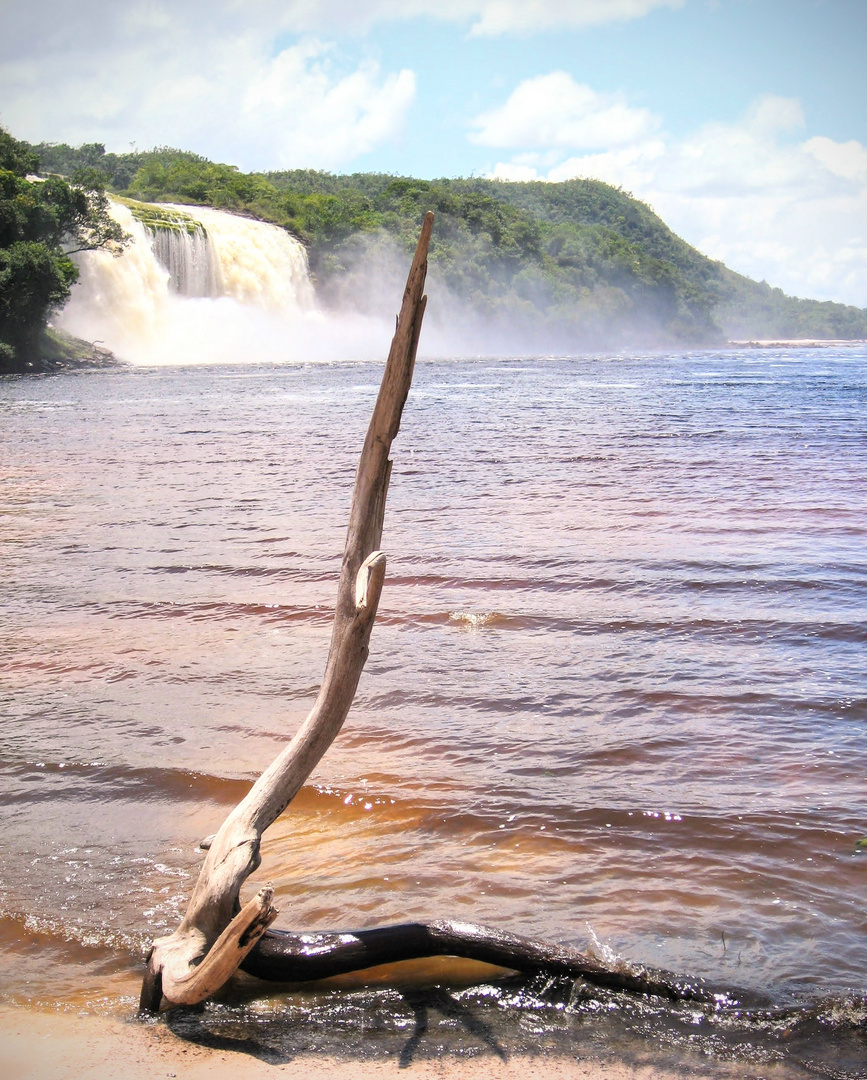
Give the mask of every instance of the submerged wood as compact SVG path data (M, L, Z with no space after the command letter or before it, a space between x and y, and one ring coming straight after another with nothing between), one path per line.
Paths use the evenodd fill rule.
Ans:
M426 299L423 295L433 214L426 214L378 396L362 450L356 476L328 658L322 685L311 711L296 735L206 844L207 853L184 918L175 933L155 941L147 959L140 1004L141 1012L156 1012L164 1000L171 1004L195 1004L214 994L239 968L259 978L282 982L311 981L405 960L447 955L479 961L515 971L579 977L600 986L668 997L708 1000L708 991L664 973L611 968L575 949L462 922L412 923L362 931L293 933L268 929L277 915L268 886L241 907L239 890L259 865L261 835L288 806L340 730L351 705L368 652L368 644L384 580L386 559L379 549L391 468L389 453L410 387Z
M699 982L689 982L665 972L609 967L574 947L542 941L470 923L442 920L427 924L408 923L361 931L295 933L269 929L241 964L241 970L265 980L296 983L315 981L385 964L437 956L449 956L477 961L527 974L540 973L581 978L596 986L679 1000L712 1001L714 995Z

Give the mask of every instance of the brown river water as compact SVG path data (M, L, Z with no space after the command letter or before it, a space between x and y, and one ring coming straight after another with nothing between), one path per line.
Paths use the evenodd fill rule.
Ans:
M448 961L293 993L241 983L190 1023L266 1048L328 1044L373 1053L386 1034L429 1015L422 1045L472 1052L484 1017L496 1013L510 1047L634 1051L656 1044L749 1063L786 1061L797 1075L867 1076L867 851L856 846L867 832L867 350L861 346L614 357L420 361L395 451L383 544L390 562L369 660L346 727L294 804L267 834L257 881L275 882L281 925L298 929L351 928L439 916L481 922L704 979L722 995L717 1011L625 1000L555 980L500 979ZM212 832L305 716L322 675L354 471L382 365L379 363L139 368L0 380L2 598L0 602L0 786L4 817L0 915L2 999L129 1012L147 942L178 923L202 856L196 841Z

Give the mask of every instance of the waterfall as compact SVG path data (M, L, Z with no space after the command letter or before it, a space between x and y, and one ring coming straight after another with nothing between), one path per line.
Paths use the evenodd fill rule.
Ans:
M229 296L244 304L250 304L271 311L308 311L313 307L314 297L309 275L306 253L302 244L283 230L273 225L210 208L195 208L167 205L167 210L189 214L204 231L215 265L215 292L204 294Z
M323 316L316 310L304 246L279 227L211 208L112 201L111 214L134 240L119 257L100 250L79 255L80 279L56 323L84 340L101 341L121 359L145 364L293 359L333 350L321 346Z
M218 261L208 236L200 222L190 220L189 226L183 225L170 227L163 225L145 224L156 261L169 273L169 286L182 296L191 297L214 297L222 294Z

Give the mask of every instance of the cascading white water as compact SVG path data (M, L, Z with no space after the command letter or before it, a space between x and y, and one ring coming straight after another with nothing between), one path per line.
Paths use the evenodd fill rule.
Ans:
M181 295L189 297L214 297L221 294L221 278L218 262L209 237L200 223L191 221L188 227L162 227L146 226L153 252L159 264L169 272L171 288Z
M232 362L254 360L329 359L385 355L389 334L380 321L351 316L329 319L316 310L304 246L280 227L210 208L153 204L136 214L124 203L112 201L111 213L134 240L119 258L104 252L89 252L80 257L81 276L71 298L56 321L59 326L86 340L102 342L120 358L143 364ZM160 228L160 214L173 224Z
M310 311L314 304L313 288L310 281L306 253L302 244L278 227L256 220L205 207L194 208L167 204L165 209L190 215L204 228L215 265L216 278L214 295L229 296L242 303L273 311Z
M111 201L111 215L132 238L132 243L118 258L104 251L89 252L79 257L80 279L73 289L71 299L56 320L61 327L80 337L107 345L121 357L133 360L146 359L168 317L169 301L169 273L156 261L146 229L123 204Z

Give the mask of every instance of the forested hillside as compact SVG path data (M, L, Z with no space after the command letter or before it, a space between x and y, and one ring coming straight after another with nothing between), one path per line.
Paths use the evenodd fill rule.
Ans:
M306 243L320 301L335 307L376 308L382 277L414 243L422 213L432 208L438 217L431 249L430 292L454 320L530 348L562 348L626 345L709 345L731 338L867 338L867 309L791 298L763 283L754 282L705 257L678 237L644 204L620 190L597 181L509 183L474 178L427 181L381 174L336 175L305 170L250 175L186 152L166 148L122 155L107 154L99 143L75 148L64 145L35 146L44 171L70 176L89 169L114 193L138 199L209 205L246 213L286 228Z

